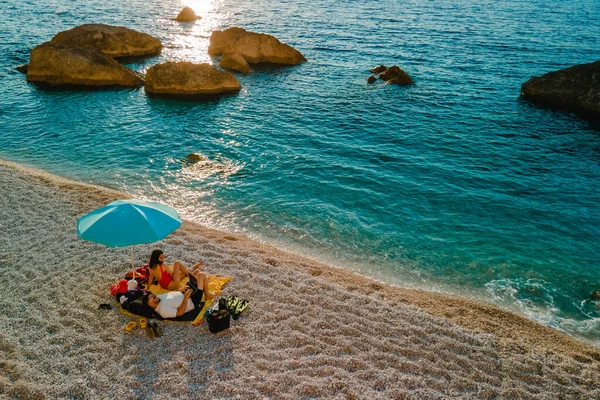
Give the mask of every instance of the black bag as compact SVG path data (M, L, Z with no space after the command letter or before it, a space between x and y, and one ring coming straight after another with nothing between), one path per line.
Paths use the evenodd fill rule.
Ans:
M208 315L207 320L209 327L210 332L215 333L219 332L230 327L230 313L226 310L218 310L220 311L215 311Z

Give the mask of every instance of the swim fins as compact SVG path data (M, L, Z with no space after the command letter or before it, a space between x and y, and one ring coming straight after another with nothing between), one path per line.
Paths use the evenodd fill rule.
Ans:
M249 302L248 301L244 299L239 301L236 306L233 313L232 314L232 319L237 320L241 314L245 311L249 304Z
M227 311L231 314L233 314L237 305L239 300L238 300L237 296L233 295L232 295L228 297L226 303L226 307Z

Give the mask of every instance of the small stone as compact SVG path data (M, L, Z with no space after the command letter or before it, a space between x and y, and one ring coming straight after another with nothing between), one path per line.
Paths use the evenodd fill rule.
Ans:
M196 15L192 8L188 7L184 7L175 19L176 21L183 22L193 22L201 18L200 16Z

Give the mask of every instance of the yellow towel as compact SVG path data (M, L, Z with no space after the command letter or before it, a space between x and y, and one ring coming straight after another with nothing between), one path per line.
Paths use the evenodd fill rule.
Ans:
M224 277L210 276L208 285L209 291L216 292L218 296L222 291L222 287L231 280L231 277ZM211 301L206 301L203 308L198 315L195 320L191 321L191 324L195 326L202 324L204 321L204 314L207 308L211 305ZM164 289L158 285L151 285L150 290L153 294L157 295L169 292L165 289ZM138 316L120 307L120 311L122 314L134 317L138 317ZM188 282L188 278L186 277L181 280L181 286L184 286ZM189 322L187 321L176 321L164 320L171 322Z

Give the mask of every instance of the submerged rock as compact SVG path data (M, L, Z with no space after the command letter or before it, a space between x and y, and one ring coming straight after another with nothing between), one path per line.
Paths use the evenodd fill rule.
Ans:
M162 49L162 45L159 39L153 37L147 34L123 27L100 24L85 24L55 35L51 42L71 46L91 46L112 57L148 56L158 54Z
M28 70L28 64L23 64L16 67L16 70L22 73L26 74Z
M385 81L389 84L408 85L412 84L414 82L407 73L395 65L389 68L388 68L379 75L379 78Z
M377 77L376 77L372 75L371 76L367 78L367 82L370 83L375 83L373 82L377 81Z
M522 96L532 102L575 112L594 118L600 118L600 60L592 63L578 65L545 74L539 77L534 77L522 84L521 91Z
M197 153L191 153L187 155L187 160L191 162L207 161L209 159L205 156Z
M28 82L43 83L54 85L116 86L135 87L143 84L143 79L134 72L128 69L95 48L85 47L76 47L48 42L35 47L31 52L26 78Z
M145 90L150 95L166 97L198 97L208 95L237 92L242 88L236 78L231 73L218 70L208 63L196 64L188 62L167 62L151 67L146 74L146 83Z
M183 22L193 22L199 19L201 19L201 17L197 15L196 14L192 8L188 7L184 7L175 19L176 21Z
M209 55L224 55L224 58L222 67L246 73L250 71L249 64L268 63L288 65L296 65L306 61L306 58L298 51L289 45L282 43L276 38L270 35L246 31L245 29L237 27L233 27L222 31L214 31L211 36L208 51Z

